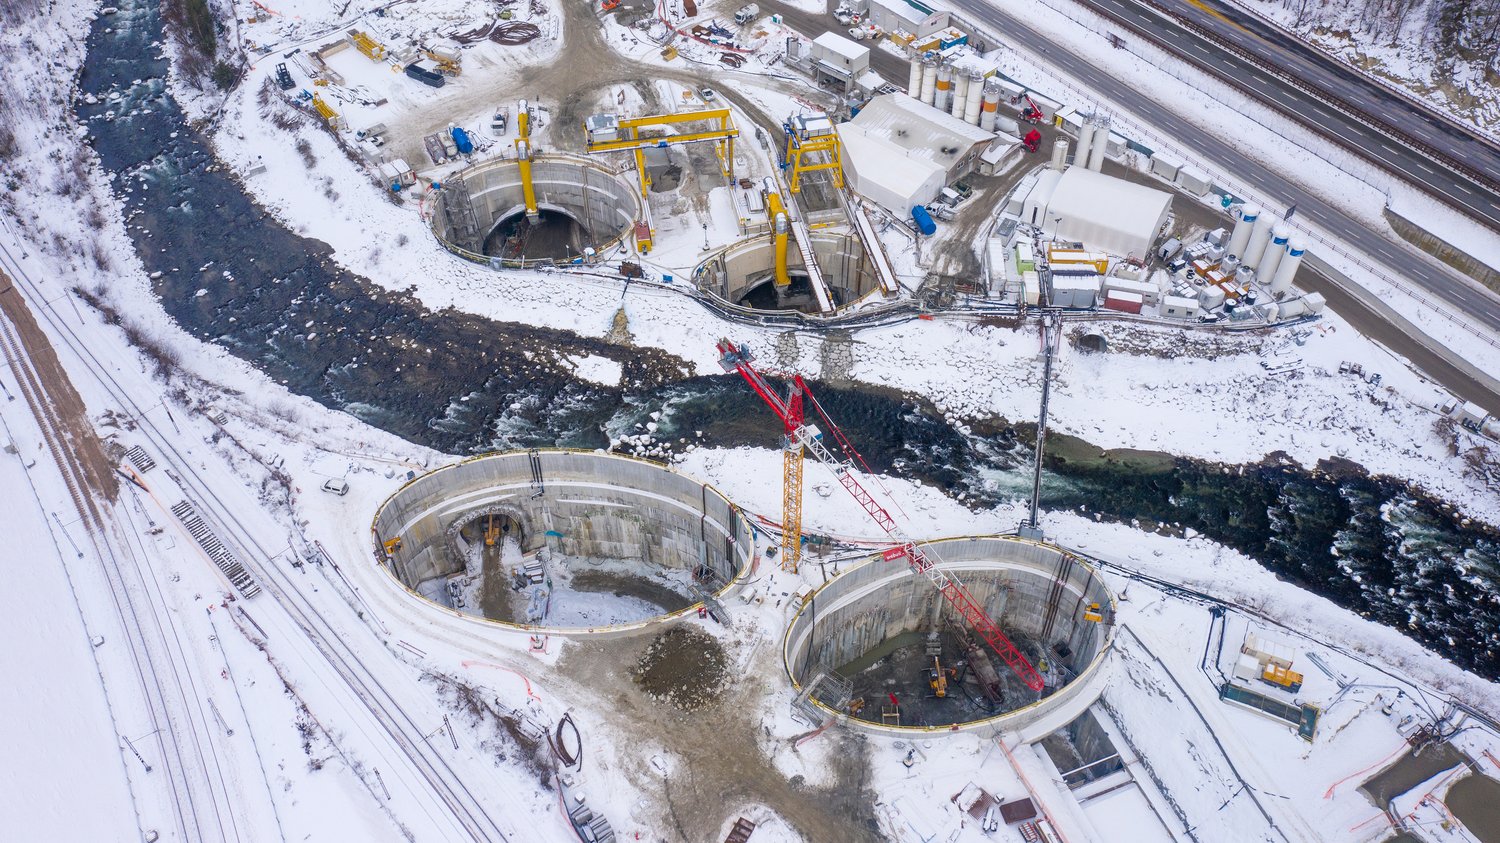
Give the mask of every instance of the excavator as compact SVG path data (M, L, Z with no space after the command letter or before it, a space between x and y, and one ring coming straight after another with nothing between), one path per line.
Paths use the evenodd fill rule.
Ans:
M949 677L953 670L943 668L938 657L933 656L933 666L930 670L928 681L935 697L941 699L946 697Z

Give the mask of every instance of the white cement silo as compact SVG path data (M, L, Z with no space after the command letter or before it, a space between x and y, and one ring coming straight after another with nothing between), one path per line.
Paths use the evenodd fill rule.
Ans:
M1088 168L1095 171L1100 171L1106 156L1110 131L1110 119L1106 116L1096 115L1094 129L1089 152Z
M1087 167L1089 154L1094 131L1093 118L1090 116L1083 118L1082 125L1079 131L1078 144L1074 157L1074 165L1083 168Z
M921 57L914 55L910 61L908 86L907 91L908 95L919 100L921 99L922 68Z
M971 72L969 76L969 82L967 98L963 119L971 125L978 125L981 117L981 106L984 89L984 77L978 73Z
M932 105L940 111L947 112L951 107L952 99L953 71L951 65L944 63L937 68L935 95Z
M953 75L953 97L949 111L956 119L964 120L967 106L969 85L970 84L969 75L960 70L955 69Z
M923 59L921 91L919 99L925 104L930 105L934 104L936 92L936 81L938 70L936 60L929 57Z
M1254 225L1261 212L1260 206L1252 204L1244 204L1239 207L1237 214L1237 219L1227 247L1227 252L1244 259Z
M1067 139L1063 137L1057 137L1054 142L1054 146L1051 161L1051 168L1060 171L1065 169L1069 144Z
M1271 292L1278 297L1286 294L1292 285L1305 253L1305 243L1299 239L1293 239L1287 245L1286 254L1281 260L1277 268L1275 276L1270 285Z
M1266 246L1269 242L1274 221L1269 214L1263 211L1254 222L1249 239L1244 252L1240 254L1242 265L1247 266L1258 267Z
M1288 226L1278 223L1273 226L1271 238L1266 246L1257 268L1260 277L1266 282L1270 282L1274 279L1277 268L1285 255L1291 232Z

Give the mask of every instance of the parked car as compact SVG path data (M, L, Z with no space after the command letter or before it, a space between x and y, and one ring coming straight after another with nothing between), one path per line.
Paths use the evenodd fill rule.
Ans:
M348 482L341 478L329 478L323 483L322 488L325 491L339 496L343 496L347 494L350 488Z
M711 87L703 86L699 88L698 92L701 98L706 102L711 102L717 99L717 94Z

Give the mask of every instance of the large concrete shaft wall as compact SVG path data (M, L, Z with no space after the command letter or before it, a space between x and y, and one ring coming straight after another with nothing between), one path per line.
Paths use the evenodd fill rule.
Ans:
M540 451L542 493L536 494L529 453L519 452L478 457L426 474L407 484L383 504L372 524L377 547L399 535L403 545L387 560L392 571L409 589L428 579L457 572L463 565L446 547L450 527L479 511L506 514L519 524L526 552L547 545L572 558L635 561L650 567L691 568L705 564L726 584L747 568L755 546L750 528L736 508L714 489L687 476L649 462L592 452Z
M535 160L532 166L532 179L539 207L563 211L578 221L590 232L596 244L617 238L643 216L637 187L587 159L567 157L543 157ZM467 188L480 231L487 235L500 221L524 209L524 199L517 161L501 159L482 163L456 174L453 178L461 178ZM434 231L442 240L451 241L453 237L446 203L449 193L439 193L437 212L433 216Z
M1097 698L1099 689L1093 685L1113 628L1082 619L1084 609L1093 601L1111 610L1114 600L1106 585L1087 566L1060 548L1009 537L947 539L922 546L942 559L939 568L957 573L972 595L1005 630L1040 643L1047 650L1041 656L1066 668L1066 674L1074 679L1039 702L998 717L961 726L967 728L986 723L1017 728L1047 720L1067 700L1069 716L1051 728L1057 728ZM784 656L792 681L799 686L822 669L834 669L855 660L883 642L902 633L928 630L945 602L925 577L913 573L905 564L876 558L843 574L820 589L794 619L787 633ZM1053 645L1064 643L1072 655L1060 659Z
M774 270L774 245L770 234L732 247L699 268L697 275L701 289L731 303L737 303L753 286L765 282ZM843 291L843 301L851 302L878 288L878 280L869 266L867 257L859 240L851 235L820 233L812 236L816 258L828 284ZM788 266L793 270L806 266L799 249L794 244L788 247Z

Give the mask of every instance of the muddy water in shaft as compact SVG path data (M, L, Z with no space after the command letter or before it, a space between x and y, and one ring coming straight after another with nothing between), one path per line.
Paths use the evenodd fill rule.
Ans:
M336 265L326 244L296 236L256 206L222 170L162 86L166 63L156 57L162 35L156 7L142 0L126 0L118 13L95 22L81 88L102 104L78 106L106 173L126 206L131 235L167 312L198 338L219 344L295 391L416 442L451 452L554 445L604 447L613 435L642 432L649 413L661 411L657 442L778 447L778 430L753 394L729 378L687 378L688 364L662 351L617 346L571 333L427 309L407 295L389 293ZM1331 463L1309 470L1273 457L1251 466L1224 466L1157 454L1105 454L1076 441L1053 449L1042 502L1169 531L1191 528L1244 552L1284 576L1419 639L1456 662L1490 678L1500 677L1500 534L1486 526L1465 526L1460 515L1396 480L1370 476L1353 463ZM876 388L818 388L819 399L863 450L872 468L918 478L980 507L1015 500L1029 493L1028 428L998 420L959 431L929 405ZM604 356L621 363L627 390L578 381L563 356Z

